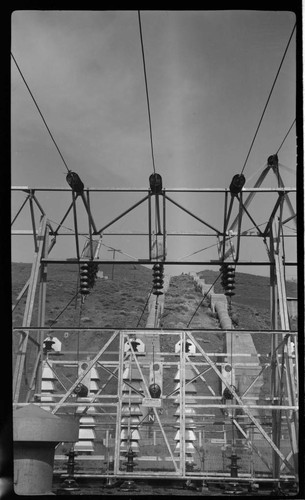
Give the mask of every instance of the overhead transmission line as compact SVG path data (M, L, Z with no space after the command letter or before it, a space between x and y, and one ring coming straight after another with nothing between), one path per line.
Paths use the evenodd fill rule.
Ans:
M151 150L153 169L154 173L156 173L154 155L152 128L151 117L150 106L148 88L145 60L144 46L143 39L141 21L140 11L138 11L138 16L139 26L141 45L143 64L144 77L145 81L146 96L148 113L149 125L150 136Z
M243 173L253 146L255 140L257 135L263 118L269 102L276 82L281 69L283 63L287 52L294 32L296 27L296 23L295 23L282 58L272 86L270 91L264 108L260 119L255 133L251 144L247 155L242 169L241 174Z
M59 148L51 131L43 115L35 98L23 74L14 56L11 51L11 56L23 81L24 82L29 93L39 113L48 132L60 156L68 172L70 172L70 170Z
M282 142L276 152L277 155L283 145L292 128L294 124L296 121L296 120L295 118L291 125Z

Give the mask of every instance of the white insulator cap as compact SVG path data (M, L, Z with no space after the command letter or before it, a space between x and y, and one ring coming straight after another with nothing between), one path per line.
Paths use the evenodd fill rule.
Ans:
M91 441L85 440L83 441L77 441L79 442L75 443L74 448L75 451L90 452L94 452L94 445Z
M93 367L90 372L91 381L92 380L98 380L100 379L97 369L94 367Z
M121 422L122 426L125 425L138 425L139 421L140 423L140 418L137 416L129 416L131 417L124 416L123 418L122 416Z
M121 440L127 440L129 439L133 441L138 440L140 439L140 435L138 430L137 429L133 429L129 431L128 429L123 429L121 430L121 434L120 436Z
M133 440L129 441L125 441L125 440L121 442L120 447L120 451L128 451L130 447L133 451L137 452L139 450L139 446L138 442Z
M79 422L81 426L86 426L95 427L96 425L95 419L91 416L87 416L85 415L80 417Z
M49 380L42 380L41 385L41 391L53 392L55 390L55 386L53 382Z
M42 379L47 379L52 380L56 379L55 375L51 368L48 364L45 363L42 368Z
M100 387L99 388L99 384L96 381L92 380L91 380L89 388L89 392L91 393L92 392L94 393L98 391Z
M96 436L94 430L90 428L84 428L80 427L79 432L79 440L94 440Z
M48 395L44 396L41 396L41 402L53 402L54 400L54 398L52 396Z
M192 430L186 429L185 432L185 441L196 441L196 437L194 432ZM180 441L181 432L182 431L178 430L175 436L174 440L176 441Z
M193 443L189 441L190 442L185 442L185 451L188 453L195 453L195 449ZM180 441L178 441L175 450L175 452L180 451Z
M142 413L138 404L134 404L129 406L129 404L123 404L121 414L125 416L130 416L128 415L137 416L137 415L141 417Z

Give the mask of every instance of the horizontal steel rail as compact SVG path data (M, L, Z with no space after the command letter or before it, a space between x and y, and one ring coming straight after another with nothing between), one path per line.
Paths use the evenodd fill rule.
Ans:
M163 190L163 192L180 193L188 192L193 193L199 193L203 192L212 193L221 193L230 192L229 188L167 188ZM17 186L12 186L11 189L13 191L20 191L33 192L37 191L64 192L71 192L71 188L55 187L39 187ZM113 187L101 188L86 187L85 190L92 192L150 192L150 188L117 188ZM247 187L242 189L242 192L296 192L298 188L294 187L287 187L265 188L249 188Z

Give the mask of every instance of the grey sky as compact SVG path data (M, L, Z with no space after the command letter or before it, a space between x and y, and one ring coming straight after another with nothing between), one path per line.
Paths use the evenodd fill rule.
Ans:
M229 11L145 11L141 13L151 111L156 169L162 175L164 187L228 187L234 174L240 173L289 38L295 23L295 15L290 12ZM147 187L152 165L137 11L112 12L16 11L12 17L12 50L69 167L80 175L87 187ZM12 185L66 187L65 175L66 170L12 61ZM295 35L288 51L258 135L244 172L247 179L266 164L267 157L276 152L295 117ZM202 201L195 197L178 199L205 219L222 228L223 207L217 197ZM102 225L129 205L128 197L117 201L107 198L107 204L96 202ZM295 171L296 156L295 147L296 134L293 128L280 152L280 163ZM31 261L30 241L20 249L20 245L13 245L13 261ZM63 200L50 201L51 218L58 222L69 201L69 197ZM259 223L268 218L268 209L260 200L253 209ZM191 244L184 242L178 257L205 246L200 241ZM295 174L283 168L282 175L286 186L295 186ZM131 221L138 227L141 223L141 209ZM133 243L126 240L126 252L133 252ZM13 202L13 212L17 210L22 198ZM271 177L264 185L275 186L275 180ZM22 215L18 228L27 223ZM123 250L125 242L120 241L117 246ZM246 185L253 186L257 176ZM171 220L178 225L174 212ZM250 227L246 220L244 228Z

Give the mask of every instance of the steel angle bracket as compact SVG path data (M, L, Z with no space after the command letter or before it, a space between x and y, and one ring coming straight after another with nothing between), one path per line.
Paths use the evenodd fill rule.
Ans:
M193 342L209 364L228 389L233 395L236 400L243 410L248 416L265 439L270 445L275 452L281 459L285 464L289 470L293 473L295 472L291 464L287 461L285 457L266 432L258 421L253 415L239 396L226 380L218 369L216 365L209 357L202 348L200 344L196 340L190 332L185 332L192 342Z
M72 393L77 386L90 371L92 368L96 363L100 357L113 341L117 336L119 332L115 331L110 338L105 344L103 347L93 359L88 362L88 366L87 367L81 374L73 384L67 392L57 404L52 411L53 414L55 414Z

